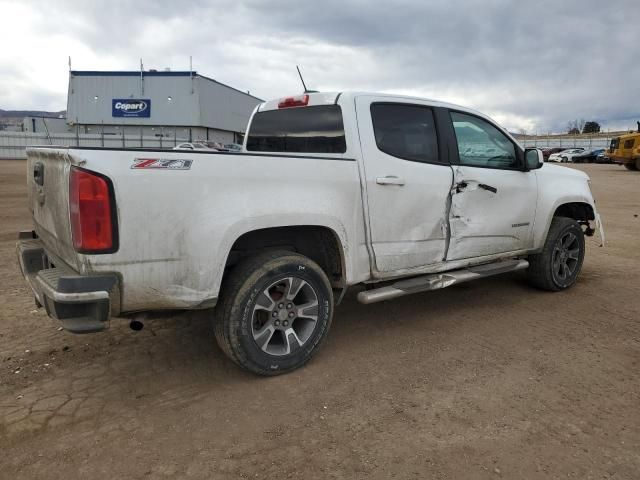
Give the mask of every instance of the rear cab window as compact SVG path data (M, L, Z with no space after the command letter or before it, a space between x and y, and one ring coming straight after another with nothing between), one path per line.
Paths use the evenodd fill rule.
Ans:
M306 106L256 112L253 117L247 137L246 147L247 151L259 152L342 154L346 152L346 146L345 133L342 112L339 104Z

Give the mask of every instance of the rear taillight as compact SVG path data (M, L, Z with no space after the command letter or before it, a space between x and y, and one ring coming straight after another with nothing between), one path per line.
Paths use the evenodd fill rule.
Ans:
M305 106L307 106L309 99L309 95L303 95L287 97L283 98L279 101L278 106L279 109L286 108Z
M109 253L117 250L117 240L115 216L115 207L112 203L113 199L111 184L109 179L101 175L75 167L71 166L69 188L70 219L73 243L75 250L82 253Z

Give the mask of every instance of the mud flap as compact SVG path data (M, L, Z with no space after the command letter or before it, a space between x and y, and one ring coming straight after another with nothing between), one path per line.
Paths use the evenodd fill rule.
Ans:
M596 214L595 218L596 228L599 234L601 242L600 243L600 247L604 247L605 245L605 236L603 226L600 215Z

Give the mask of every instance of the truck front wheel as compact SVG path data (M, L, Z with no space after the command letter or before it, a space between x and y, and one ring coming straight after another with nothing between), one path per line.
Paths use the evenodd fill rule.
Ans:
M333 293L327 276L316 263L304 256L286 251L272 251L256 255L243 261L234 268L223 282L220 300L215 309L215 336L222 350L240 367L259 375L276 375L286 373L302 366L316 353L329 330L333 312Z
M581 270L585 252L585 246L584 233L575 219L564 217L554 217L551 224L543 249L540 253L529 256L529 264L528 275L530 283L537 288L552 291L558 291L566 289L574 285Z
M624 165L626 169L634 171L639 169L636 163L624 163Z

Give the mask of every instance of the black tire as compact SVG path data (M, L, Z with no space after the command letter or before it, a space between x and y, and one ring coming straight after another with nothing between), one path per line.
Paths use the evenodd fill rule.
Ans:
M554 217L551 224L543 249L540 253L528 256L530 265L527 271L530 284L538 288L550 291L559 291L569 288L575 284L583 263L585 251L584 233L576 220L565 217ZM567 267L566 271L562 266L563 262ZM574 239L568 243L573 235ZM571 256L566 253L571 251Z
M634 163L624 163L625 168L629 170L634 171L638 169Z
M568 158L563 156L562 158L561 156L561 163L568 163Z
M286 251L272 251L258 254L245 260L236 266L223 281L220 298L215 310L214 329L217 342L229 358L242 368L259 375L271 376L286 373L303 366L318 351L330 328L333 312L333 293L327 276L316 263L304 256ZM313 304L315 298L318 307L304 307L301 316L289 320L287 316L299 311L300 305L294 303ZM290 301L286 297L287 292L292 292L295 283L298 288ZM272 309L268 311L260 306L269 301ZM317 312L315 322L306 314ZM261 345L257 343L266 337L270 338ZM263 331L265 336L253 337ZM286 332L294 329L295 335Z

